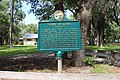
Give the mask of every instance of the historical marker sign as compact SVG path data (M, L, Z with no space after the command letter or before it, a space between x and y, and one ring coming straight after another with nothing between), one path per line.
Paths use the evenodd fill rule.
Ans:
M38 31L38 49L44 51L65 51L76 50L80 50L82 47L81 41L80 26L80 22L78 21L66 21L60 20L62 21L53 21L43 22L39 22Z

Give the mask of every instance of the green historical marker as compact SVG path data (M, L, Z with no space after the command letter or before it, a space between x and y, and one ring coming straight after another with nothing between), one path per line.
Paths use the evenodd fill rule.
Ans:
M51 51L56 53L56 58L58 61L58 73L62 73L62 54L67 51L81 50L80 49L82 48L81 37L80 26L80 22L76 20L77 21L69 20L65 17L63 12L59 10L58 10L54 12L54 16L49 21L45 21L39 22L38 27L38 47L39 51Z
M67 51L80 50L82 48L81 37L80 26L80 22L78 21L69 20L65 19L64 15L62 11L59 10L54 13L54 18L52 20L39 22L38 31L38 49L41 51L49 51L56 52L60 51L64 52Z

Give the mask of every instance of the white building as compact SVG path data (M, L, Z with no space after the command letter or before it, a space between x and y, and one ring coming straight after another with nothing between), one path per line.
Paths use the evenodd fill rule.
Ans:
M25 34L23 37L23 45L37 45L38 34Z

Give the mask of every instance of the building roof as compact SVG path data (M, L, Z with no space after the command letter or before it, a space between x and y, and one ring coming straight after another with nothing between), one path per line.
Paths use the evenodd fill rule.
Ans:
M24 33L23 38L38 38L38 34L25 34Z

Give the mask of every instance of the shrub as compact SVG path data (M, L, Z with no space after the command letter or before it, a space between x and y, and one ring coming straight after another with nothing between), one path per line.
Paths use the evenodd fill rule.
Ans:
M85 65L89 66L93 66L94 67L95 66L95 62L93 57L87 57L87 56L82 59L82 60Z

